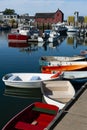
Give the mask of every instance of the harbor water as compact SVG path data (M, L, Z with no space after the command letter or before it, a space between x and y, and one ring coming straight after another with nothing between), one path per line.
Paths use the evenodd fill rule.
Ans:
M26 45L23 43L19 43L21 44L15 43L13 44L8 42L7 36L9 32L0 32L0 104L1 102L0 109L0 129L2 129L2 128L9 120L10 119L21 110L30 104L37 101L42 101L42 98L41 93L39 88L38 90L32 89L34 90L26 89L20 89L8 87L6 87L2 80L2 78L5 74L10 73L19 72L36 73L41 72L41 69L39 63L39 58L42 56L48 56L46 55L55 56L65 56L80 55L81 50L83 50L87 49L87 42L86 37L78 37L75 35L63 36L59 37L57 42L53 43L27 43Z

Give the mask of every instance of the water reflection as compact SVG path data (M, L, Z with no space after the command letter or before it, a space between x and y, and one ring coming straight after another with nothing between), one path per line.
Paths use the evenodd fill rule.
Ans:
M34 51L38 51L38 47L37 43L29 43L31 44L26 43L22 43L16 42L17 43L13 42L15 43L11 42L8 42L8 47L17 48L19 49L19 52L25 52L30 53Z
M57 48L60 44L61 46L61 44L65 39L67 37L61 36L59 37L58 37L56 41L52 42L46 42L48 41L40 42L31 42L27 43L13 42L8 42L8 47L17 48L19 48L20 53L21 52L25 52L30 53L34 51L38 51L38 48L44 48L44 49L46 52L48 47L51 48Z
M39 88L31 89L33 88L20 88L22 89L18 88L9 86L5 86L4 95L7 96L13 97L24 98L36 98L41 99L42 95L41 93L41 89Z
M85 45L86 47L87 43L87 36L79 36L75 34L70 34L67 36L67 40L66 40L68 45L72 45L74 49L78 47L78 46Z

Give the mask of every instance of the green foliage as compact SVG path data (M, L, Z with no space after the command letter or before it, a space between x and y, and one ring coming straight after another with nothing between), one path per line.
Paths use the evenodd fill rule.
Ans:
M8 15L10 15L15 14L15 10L11 9L7 9L7 7L3 12L3 14Z

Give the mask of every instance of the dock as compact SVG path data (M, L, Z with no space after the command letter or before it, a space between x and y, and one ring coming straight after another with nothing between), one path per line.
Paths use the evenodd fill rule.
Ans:
M70 104L73 104L68 108L66 108L62 111L64 111L61 117L59 118L61 119L56 120L56 121L53 128L49 129L52 130L87 130L87 84L86 84L82 87L81 88L76 95L75 101L73 100L74 101Z

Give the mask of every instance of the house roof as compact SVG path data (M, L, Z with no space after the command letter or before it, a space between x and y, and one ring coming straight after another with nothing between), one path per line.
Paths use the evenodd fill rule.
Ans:
M55 13L36 13L35 18L53 18Z
M58 11L62 13L63 14L61 10L58 9L56 12L52 13L36 13L35 18L54 18L54 16Z

